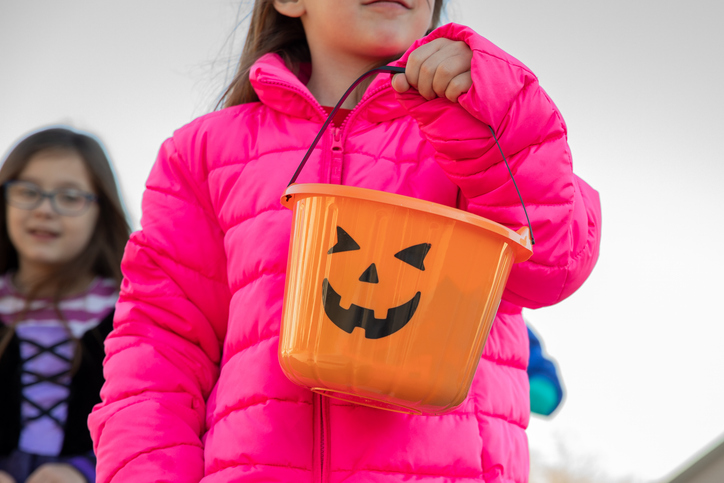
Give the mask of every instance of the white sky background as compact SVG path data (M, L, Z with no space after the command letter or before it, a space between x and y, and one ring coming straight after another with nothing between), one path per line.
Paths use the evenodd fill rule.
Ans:
M724 127L724 42L721 32L724 4L718 0L610 0L606 2L453 0L448 13L452 20L468 24L532 68L567 120L576 172L601 193L604 215L601 261L581 291L557 306L525 313L560 366L568 393L564 406L553 420L533 419L529 433L532 450L548 460L558 458L557 444L610 476L651 482L674 471L694 454L724 434L724 317L719 305L724 287L722 188L724 165L721 144ZM21 135L44 124L65 123L97 133L104 141L114 161L133 222L138 226L142 188L161 142L177 128L211 109L240 50L243 27L230 44L226 41L240 16L237 0L0 0L0 152L5 152Z

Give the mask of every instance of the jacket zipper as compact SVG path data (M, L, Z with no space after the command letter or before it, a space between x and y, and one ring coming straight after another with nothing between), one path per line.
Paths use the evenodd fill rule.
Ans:
M343 147L341 129L336 127L332 129L331 160L330 184L342 184L343 153Z
M342 184L344 147L343 138L343 134L344 130L349 123L351 118L357 115L361 106L368 103L379 94L386 90L392 88L389 86L381 86L364 96L357 105L353 108L345 119L340 127L330 127L332 139L331 148L330 176L329 179L329 184Z
M313 394L314 445L314 453L313 458L314 462L313 475L313 480L317 483L325 483L329 481L329 465L331 448L329 444L329 399L316 393L315 393Z
M335 127L330 128L332 137L331 152L331 160L328 171L329 177L327 182L331 184L342 184L343 158L344 150L342 139L342 132L352 117L354 117L359 111L361 106L370 102L379 94L386 90L391 89L391 86L383 85L372 91L367 93L352 110L339 128ZM309 93L299 89L285 82L269 80L266 80L261 83L269 85L276 85L298 94L317 110L322 114L322 118L325 119L327 115L318 103Z

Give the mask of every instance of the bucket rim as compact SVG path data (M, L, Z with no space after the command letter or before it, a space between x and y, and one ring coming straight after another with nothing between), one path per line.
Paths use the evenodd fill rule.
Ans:
M412 210L424 212L459 221L479 227L498 235L510 242L515 254L514 263L522 262L530 258L533 254L530 234L528 226L521 227L517 232L484 217L456 208L429 201L398 194L366 188L352 186L317 183L302 183L290 185L286 188L281 198L281 205L292 210L297 197L324 196L346 197L404 207Z

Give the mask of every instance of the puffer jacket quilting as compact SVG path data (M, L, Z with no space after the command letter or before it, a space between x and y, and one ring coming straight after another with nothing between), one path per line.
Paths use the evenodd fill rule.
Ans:
M473 49L473 87L456 105L440 99L425 102L414 92L396 96L386 75L379 75L341 128L325 134L297 182L334 182L398 193L470 210L516 229L526 224L517 196L485 123L494 126L527 203L537 242L532 260L514 267L468 398L456 411L442 416L410 416L325 399L289 382L279 368L277 354L291 215L279 202L280 195L324 119L324 111L277 55L267 55L254 65L250 77L261 102L233 107L204 116L177 131L163 146L148 181L143 203L142 230L132 235L123 262L124 279L113 331L107 340L103 401L89 418L98 459L98 481L228 482L233 481L312 481L527 482L528 473L526 428L528 420L527 338L520 308L553 304L571 294L589 274L597 257L600 216L597 193L572 174L563 121L533 75L521 64L467 28L451 24L436 30L421 43L440 36L466 41ZM332 155L332 136L342 139L343 156Z

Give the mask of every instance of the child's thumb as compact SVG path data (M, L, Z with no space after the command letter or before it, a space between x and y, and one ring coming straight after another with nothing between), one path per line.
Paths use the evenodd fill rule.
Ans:
M395 74L392 78L391 84L393 88L396 92L401 93L405 92L410 89L411 85L409 83L405 74Z

